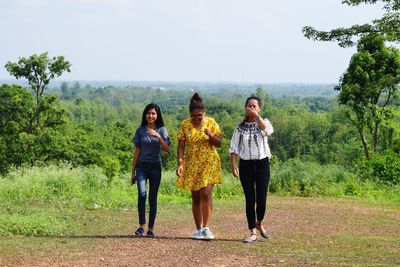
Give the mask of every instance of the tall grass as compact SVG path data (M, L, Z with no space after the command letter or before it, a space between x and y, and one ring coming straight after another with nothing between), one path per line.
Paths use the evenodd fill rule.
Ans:
M65 164L17 169L10 171L8 175L0 178L0 235L59 235L68 234L77 220L75 211L84 210L88 211L102 209L136 209L137 197L137 191L136 186L130 186L130 174L122 174L110 180L99 167L83 167L73 168L69 164ZM361 180L353 173L341 166L330 165L322 166L316 163L304 162L297 160L293 160L283 163L274 163L271 169L270 193L282 195L292 195L308 197L324 196L347 197L359 197L400 203L400 187L380 184L374 180ZM174 171L164 171L159 192L159 203L191 204L191 193L175 186L175 176ZM228 199L238 197L243 197L242 189L239 180L224 172L224 184L214 186L214 199Z
M353 197L364 198L372 200L385 201L400 203L400 185L394 185L391 186L372 177L368 178L363 178L355 171L340 165L323 165L313 162L303 162L298 159L294 159L281 163L275 163L271 169L272 171L270 187L269 189L271 193L276 193L282 195L286 195L310 197L326 196L337 197Z

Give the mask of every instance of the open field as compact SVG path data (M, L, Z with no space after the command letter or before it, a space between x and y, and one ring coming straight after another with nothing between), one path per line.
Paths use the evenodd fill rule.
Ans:
M400 266L400 206L396 204L377 203L369 201L328 198L303 198L270 196L269 200L266 224L272 239L253 244L245 244L241 242L247 233L243 201L240 197L233 200L219 200L214 202L213 230L216 236L215 241L196 241L188 238L194 230L190 204L160 204L155 233L157 237L153 239L133 237L133 232L136 227L136 210L98 210L74 212L76 229L71 229L71 234L66 236L36 237L13 236L0 238L0 266L105 266L109 265L128 266L186 266L190 265L205 266L291 266L346 266L350 265L367 266Z

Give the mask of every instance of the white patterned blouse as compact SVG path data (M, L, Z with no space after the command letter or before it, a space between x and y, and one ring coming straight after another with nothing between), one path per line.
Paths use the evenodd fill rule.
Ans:
M244 160L258 160L266 158L266 157L271 158L271 154L270 149L268 143L268 137L273 133L273 129L272 125L268 119L264 119L266 126L265 130L261 130L257 122L244 122L238 125L235 130L232 137L230 146L229 153L233 153L239 155L240 158Z

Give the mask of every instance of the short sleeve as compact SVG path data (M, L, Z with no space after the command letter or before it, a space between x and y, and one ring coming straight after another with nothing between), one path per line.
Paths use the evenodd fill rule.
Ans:
M180 125L178 130L177 135L178 140L183 141L187 140L186 139L184 128L185 128L185 121L182 121Z
M219 135L220 137L222 133L219 126L215 120L213 118L212 123L212 131L214 135L219 137Z
M139 148L141 147L140 134L140 128L141 127L137 128L133 139L133 143L135 147Z
M161 127L163 128L160 128L160 133L159 133L162 138L166 144L170 145L171 144L169 135L168 134L167 129L165 127Z
M237 129L238 128L236 128L231 139L230 147L229 149L229 153L239 154L239 133Z
M273 127L270 121L266 118L264 119L263 119L266 124L266 128L263 130L261 132L263 136L269 136L274 132Z

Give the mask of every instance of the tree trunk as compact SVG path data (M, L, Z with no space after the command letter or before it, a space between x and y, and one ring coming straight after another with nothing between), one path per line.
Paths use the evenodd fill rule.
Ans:
M369 151L367 142L364 134L363 129L358 129L360 136L362 144L364 149L364 153L366 157L369 161L370 158L369 155Z
M378 146L379 130L379 122L375 122L375 125L373 135L373 146L374 152L377 152L378 150Z

